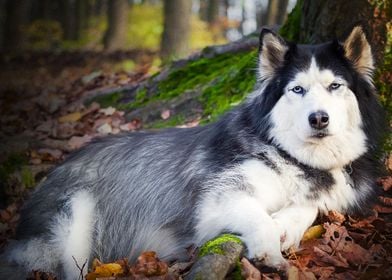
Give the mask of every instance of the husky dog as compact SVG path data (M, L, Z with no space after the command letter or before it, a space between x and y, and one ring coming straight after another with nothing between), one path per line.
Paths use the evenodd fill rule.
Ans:
M57 273L61 279L77 279L79 274L75 261L80 265L96 257L105 262L125 257L134 260L143 250L155 250L164 260L183 258L187 247L193 244L199 245L223 232L237 233L246 245L248 257L261 259L269 266L285 268L287 263L280 253L292 246L298 246L304 232L314 221L318 213L330 210L349 212L363 209L374 195L377 160L374 156L382 121L381 109L372 85L373 60L370 46L361 26L355 26L343 42L334 41L318 45L300 45L288 42L267 29L262 30L260 37L258 72L258 84L255 91L240 105L225 115L216 123L196 128L134 133L98 139L72 155L50 173L23 208L15 242L9 246L4 254L8 262L24 268L26 272L33 269Z

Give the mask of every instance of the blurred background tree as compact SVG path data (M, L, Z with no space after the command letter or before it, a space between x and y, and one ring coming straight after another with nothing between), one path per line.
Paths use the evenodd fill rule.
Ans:
M107 51L145 49L161 53L163 59L183 57L207 45L224 43L236 40L255 31L263 25L280 25L297 0L142 0L0 0L0 47L2 52L40 51L103 50Z

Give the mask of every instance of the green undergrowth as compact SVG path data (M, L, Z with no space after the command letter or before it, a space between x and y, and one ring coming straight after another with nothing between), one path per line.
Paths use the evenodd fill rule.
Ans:
M303 0L298 0L295 6L288 16L286 21L279 31L279 34L287 40L294 42L298 42L300 38L300 25L301 21L302 13Z
M139 89L133 101L126 103L121 102L122 92L117 92L103 96L94 98L94 100L104 107L113 106L119 109L127 111L143 106L147 106L153 102L170 100L190 91L200 91L199 100L203 107L202 123L206 123L216 119L220 115L240 102L246 95L252 91L256 81L255 77L256 61L256 51L231 54L224 54L211 58L203 58L190 62L183 67L172 71L167 78L158 84L156 92L152 94L144 88ZM171 116L170 120L159 122L153 127L168 127L174 125L180 124L184 119L180 117Z
M224 252L221 246L225 243L230 242L234 242L242 245L242 241L236 236L231 234L223 234L219 236L209 241L208 241L202 246L200 248L198 256L199 258L208 255L213 254L217 254L224 255Z
M217 56L213 58L203 58L190 63L185 67L172 72L167 79L159 84L159 94L154 98L161 99L169 99L178 96L187 91L194 90L201 90L200 100L203 106L203 122L208 122L215 119L220 115L242 100L254 87L255 82L256 52L246 52L234 54L225 54Z
M158 129L162 128L173 127L178 125L183 124L186 122L186 118L181 114L177 114L179 115L175 115L166 120L158 120L150 124L145 125L144 127L147 128Z
M21 182L25 187L29 188L34 186L36 182L33 174L27 166L28 160L26 156L22 154L15 153L8 156L6 160L0 164L0 182L6 183L12 174L16 172L20 172L20 178Z
M8 180L9 175L20 169L26 164L27 164L27 157L21 154L12 154L8 156L8 157L0 166L0 180L4 182Z

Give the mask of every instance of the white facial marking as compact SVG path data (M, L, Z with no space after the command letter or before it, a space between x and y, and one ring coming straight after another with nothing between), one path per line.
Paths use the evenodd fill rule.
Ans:
M275 143L301 162L316 168L327 169L343 167L357 158L366 151L366 137L362 129L362 123L357 101L355 95L347 86L347 82L341 77L335 75L331 70L319 68L313 57L311 63L306 71L298 73L290 83L286 86L284 94L271 111L271 118L272 126L269 136ZM309 115L318 111L322 111L328 114L329 118L328 126L322 132L328 135L322 138L315 137L320 131L312 128L309 122ZM304 88L304 94L298 94L292 89L298 86ZM333 83L341 85L336 89L330 88Z

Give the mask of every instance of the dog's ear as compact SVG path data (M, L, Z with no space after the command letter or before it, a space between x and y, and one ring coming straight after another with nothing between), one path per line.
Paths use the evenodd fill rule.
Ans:
M260 80L267 80L270 78L272 78L276 70L283 65L285 59L285 55L289 49L289 47L286 41L278 35L268 29L262 29L260 36L259 55L258 71Z
M371 80L374 67L374 63L371 48L364 31L363 27L359 25L353 27L351 32L343 43L344 52L346 57L352 64L356 70L366 78Z

